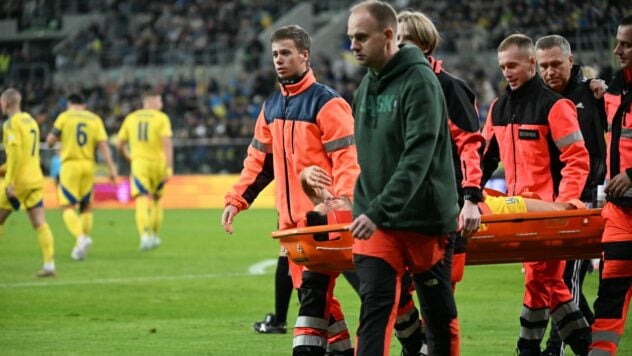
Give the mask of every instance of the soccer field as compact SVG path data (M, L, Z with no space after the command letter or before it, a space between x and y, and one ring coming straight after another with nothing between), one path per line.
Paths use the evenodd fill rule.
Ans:
M38 280L33 276L42 264L36 237L23 211L11 216L5 225L0 245L0 355L111 354L150 354L161 355L184 354L225 355L291 355L292 335L257 335L250 326L273 308L273 285L274 263L280 247L269 236L276 226L276 213L272 210L252 210L239 215L235 221L235 233L232 237L225 234L219 225L221 210L166 210L161 246L156 250L139 253L133 210L99 210L95 212L94 244L86 261L76 262L69 257L74 240L63 226L60 212L48 210L47 217L55 236L57 278ZM513 355L517 336L523 290L520 264L468 267L463 282L458 285L457 296L462 333L462 355ZM337 291L352 331L356 331L360 300L344 279L340 279ZM632 329L628 321L618 355L632 355ZM585 290L592 306L597 288L597 274L587 275ZM288 323L293 326L297 309L296 294L293 294ZM394 338L390 354L398 356L400 347Z

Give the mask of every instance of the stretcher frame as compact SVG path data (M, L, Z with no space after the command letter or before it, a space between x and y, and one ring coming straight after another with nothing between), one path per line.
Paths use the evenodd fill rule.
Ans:
M553 260L586 259L599 257L601 252L600 242L604 224L601 214L601 209L582 209L577 210L542 212L531 212L511 214L485 215L481 216L482 228L468 239L466 261L466 265L478 265ZM349 223L344 223L291 229L272 232L272 237L278 239L292 261L315 271L340 271L353 269L351 253L353 238L348 230ZM315 241L313 235L327 233L330 240L322 241Z

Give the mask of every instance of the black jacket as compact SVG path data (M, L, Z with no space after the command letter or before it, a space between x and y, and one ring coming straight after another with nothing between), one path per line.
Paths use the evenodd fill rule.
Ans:
M485 140L480 131L480 127L476 105L476 100L474 91L468 87L466 83L460 79L453 76L442 68L442 61L436 60L431 56L427 56L431 66L438 79L445 97L449 116L448 121L452 142L452 155L456 177L457 189L459 196L459 207L463 206L464 197L475 203L483 200L481 188L482 172L481 160L485 144Z
M581 196L581 200L585 202L593 202L596 198L596 190L598 185L603 183L606 175L606 147L605 138L606 116L604 103L603 99L596 100L589 85L591 82L584 77L579 65L572 66L571 79L561 94L575 103L579 122L585 145L590 157L590 172L584 189Z

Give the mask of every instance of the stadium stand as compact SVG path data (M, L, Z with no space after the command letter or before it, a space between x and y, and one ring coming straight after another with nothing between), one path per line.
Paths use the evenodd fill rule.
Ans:
M149 1L9 0L0 4L0 88L15 86L25 94L24 107L36 116L45 134L55 118L65 107L65 94L80 90L88 100L89 107L104 118L108 133L116 133L124 116L139 105L138 93L149 84L164 91L165 111L173 119L177 173L210 173L237 172L252 133L255 117L261 103L275 87L276 81L268 59L267 43L270 29L292 22L299 22L314 35L312 65L321 81L337 89L349 102L362 75L346 50L345 21L350 0L289 1L245 0L207 0ZM465 1L449 0L429 2L398 0L393 2L398 9L414 8L423 10L435 21L444 38L437 55L453 73L467 81L477 92L481 116L485 115L488 103L504 86L495 64L495 48L499 40L514 32L522 32L534 37L557 32L567 37L583 62L601 70L601 77L608 78L610 65L601 54L607 52L618 20L630 6L626 1L604 1L562 2L550 0L499 2L488 0Z

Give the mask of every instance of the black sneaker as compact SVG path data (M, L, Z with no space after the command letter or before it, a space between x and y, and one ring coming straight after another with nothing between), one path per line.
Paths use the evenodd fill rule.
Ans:
M253 328L256 332L261 333L267 333L286 334L287 330L286 323L276 323L276 317L273 313L269 313L265 315L265 316L263 321L256 322L253 324Z

